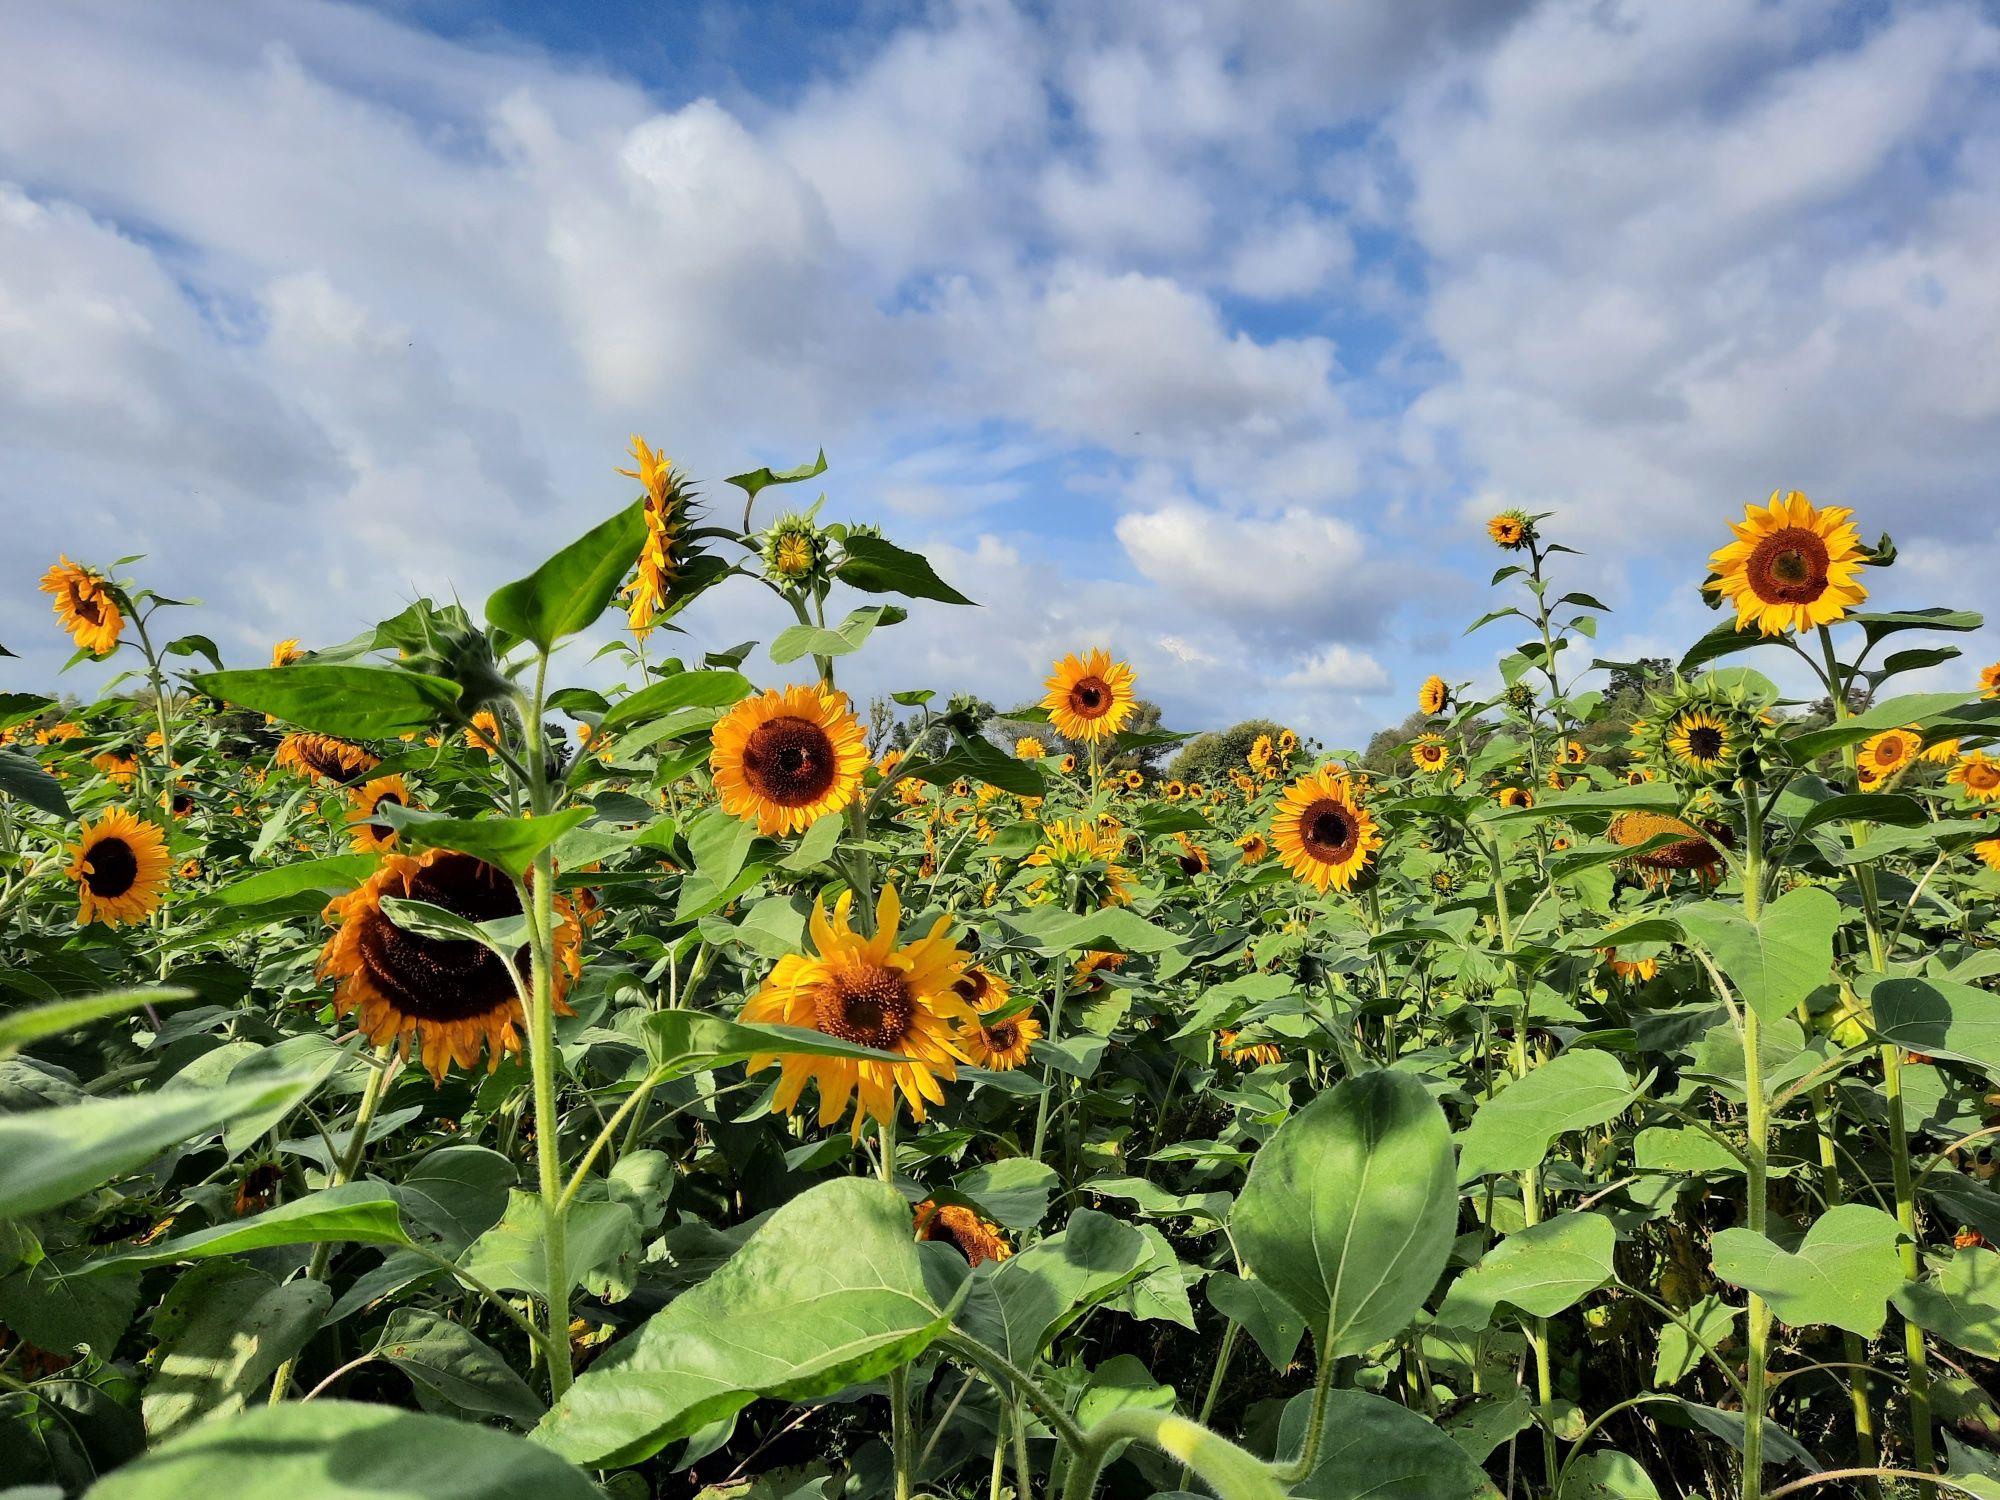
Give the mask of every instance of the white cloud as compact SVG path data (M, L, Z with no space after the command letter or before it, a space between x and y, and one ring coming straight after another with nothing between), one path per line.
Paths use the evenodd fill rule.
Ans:
M1374 694L1388 691L1390 684L1388 674L1372 656L1336 643L1313 655L1280 679L1280 685L1288 689L1307 691L1327 691L1357 694Z

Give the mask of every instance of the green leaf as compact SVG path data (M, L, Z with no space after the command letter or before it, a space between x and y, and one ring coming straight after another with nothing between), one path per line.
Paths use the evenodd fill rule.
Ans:
M1205 1284L1206 1295L1213 1308L1246 1330L1273 1368L1282 1372L1290 1367L1306 1330L1304 1322L1280 1296L1262 1282L1244 1279L1225 1271L1212 1272Z
M157 1441L208 1417L237 1413L265 1395L279 1366L298 1352L318 1328L332 1298L324 1283L301 1278L283 1284L244 1262L214 1262L176 1280L152 1322L158 1346L154 1373L142 1401L148 1435Z
M1859 793L1835 796L1814 804L1798 822L1798 834L1803 835L1829 822L1856 820L1878 825L1918 828L1930 820L1922 804L1910 797L1899 794Z
M401 1224L397 1201L385 1184L363 1181L314 1192L258 1214L230 1221L94 1263L89 1270L162 1265L184 1260L205 1260L273 1246L334 1242L346 1242L402 1246L411 1243Z
M541 817L459 819L419 809L385 803L378 813L414 846L453 850L474 856L518 879L525 874L539 852L594 815L589 808L575 808Z
M1873 1032L1882 1042L1912 1052L1964 1062L1993 1073L2000 1073L2000 999L1991 992L1949 980L1913 978L1887 979L1876 984L1867 996L1873 1015Z
M66 1352L85 1344L102 1359L111 1359L137 1305L140 1287L137 1272L97 1277L83 1275L70 1255L46 1255L0 1279L0 1319L20 1338L45 1350Z
M0 692L0 729L5 729L34 718L55 704L55 700L43 694L11 692Z
M890 592L957 605L970 605L974 602L939 578L927 559L878 537L850 534L843 543L844 557L834 576L863 592Z
M226 703L261 712L303 729L344 737L373 738L426 729L455 708L460 692L458 684L448 679L393 668L302 661L286 667L196 674L190 680L196 689Z
M907 611L895 606L874 605L857 608L835 629L801 623L788 627L774 639L769 649L770 658L775 664L783 665L807 655L818 657L837 657L857 651L876 627L899 623L907 618Z
M1059 1179L1055 1170L1032 1158L1012 1157L974 1167L955 1178L952 1187L999 1225L1018 1232L1034 1228L1045 1217L1051 1195Z
M1640 1464L1626 1454L1613 1450L1599 1450L1579 1457L1568 1467L1557 1500L1660 1500L1659 1491Z
M243 876L215 890L212 898L227 906L257 906L308 891L339 893L352 889L377 869L381 861L372 854L352 854L301 861Z
M765 1395L806 1402L886 1374L912 1359L949 1325L951 1308L935 1301L914 1236L909 1205L896 1190L873 1180L846 1177L817 1185L775 1210L718 1272L674 1301L585 1371L537 1429L534 1438L552 1450L594 1468L631 1465Z
M666 1009L645 1016L640 1023L648 1053L663 1079L719 1068L763 1053L792 1054L908 1064L903 1056L860 1046L808 1028L734 1022L707 1013L681 1009Z
M546 1249L547 1222L541 1198L533 1193L510 1189L502 1219L473 1242L457 1260L461 1269L496 1290L529 1292L545 1300L549 1294ZM626 1279L618 1275L623 1260L635 1264L641 1249L638 1216L625 1203L581 1197L571 1203L566 1219L565 1271L572 1289L590 1276Z
M544 1405L497 1351L463 1327L430 1310L404 1307L392 1313L375 1352L404 1372L421 1391L463 1412L504 1416L524 1429L533 1427L545 1413Z
M1920 1281L1905 1281L1894 1290L1892 1300L1905 1317L1930 1333L1981 1359L2000 1359L2000 1256L1982 1246L1962 1251L1926 1255L1929 1276Z
M552 556L527 577L501 587L488 598L485 609L487 621L548 652L556 641L589 627L602 614L622 580L635 564L647 537L646 502L641 499Z
M1800 887L1767 906L1756 924L1748 921L1737 908L1716 902L1690 904L1674 913L1686 937L1706 950L1745 1004L1755 1009L1762 1020L1775 1021L1790 1016L1800 1001L1831 980L1834 935L1841 920L1840 903L1829 891L1818 887Z
M71 810L60 782L29 755L10 746L0 748L0 792L56 817L69 818Z
M1001 925L1015 932L1037 951L1046 955L1092 951L1112 951L1133 954L1157 953L1183 944L1188 938L1151 923L1123 906L1079 914L1070 914L1051 906L997 918Z
M1328 1393L1322 1441L1311 1473L1290 1492L1301 1500L1498 1500L1499 1491L1452 1437L1426 1418L1395 1402L1363 1391L1338 1389ZM1288 1402L1280 1426L1279 1453L1297 1454L1302 1447L1309 1392Z
M1730 1228L1715 1235L1710 1246L1714 1272L1722 1281L1766 1297L1775 1316L1790 1325L1830 1325L1870 1338L1885 1322L1888 1299L1904 1284L1898 1246L1903 1232L1894 1217L1869 1205L1843 1203L1813 1222L1796 1253L1785 1251L1767 1237L1746 1228Z
M1821 729L1796 734L1785 740L1785 748L1796 764L1806 764L1821 755L1864 740L1884 730L1918 724L1962 706L1968 695L1963 693L1906 694L1877 704L1865 712Z
M1778 638L1766 637L1755 631L1739 630L1733 620L1725 620L1697 641L1681 659L1676 670L1681 677L1692 677L1699 668L1720 657L1768 644L1779 644Z
M194 992L183 987L162 985L115 990L31 1007L0 1016L0 1061L14 1055L38 1041L78 1030L99 1019L128 1013L150 1004L156 1006L175 1004L195 998Z
M1524 1228L1490 1248L1478 1264L1455 1280L1437 1314L1439 1324L1473 1331L1486 1328L1502 1304L1534 1317L1551 1317L1561 1313L1613 1278L1616 1231L1610 1219L1596 1213L1570 1212Z
M309 1403L292 1402L205 1424L149 1452L92 1486L86 1500L269 1500L273 1495L308 1500L603 1500L602 1492L581 1471L524 1439L494 1429L377 1405L320 1399Z
M974 1338L1007 1355L1016 1364L1027 1366L1061 1332L1092 1306L1113 1294L1143 1271L1151 1257L1147 1240L1138 1228L1092 1210L1078 1210L1063 1229L998 1265L990 1276L977 1277L956 1322Z
M1286 1120L1258 1152L1229 1222L1239 1254L1255 1275L1291 1305L1313 1331L1322 1361L1362 1352L1402 1331L1419 1310L1444 1268L1455 1232L1457 1205L1449 1127L1441 1110L1414 1077L1388 1071L1346 1078Z
M1480 1105L1460 1141L1459 1181L1468 1183L1488 1174L1522 1172L1539 1164L1556 1136L1602 1124L1622 1112L1632 1100L1632 1084L1614 1057L1603 1051L1581 1050L1562 1053L1509 1085Z
M815 477L824 472L827 466L823 448L812 463L783 471L775 471L766 466L750 472L729 477L726 482L745 490L747 496L754 498L763 488L773 485L795 483Z
M753 691L751 682L737 671L686 671L656 681L617 702L604 716L600 727L609 734L690 708L720 708L732 705Z
M1695 1370L1709 1355L1680 1324L1668 1322L1659 1329L1659 1344L1654 1373L1654 1386L1662 1390L1677 1384ZM1732 1336L1744 1309L1724 1303L1718 1295L1710 1294L1694 1304L1683 1315L1696 1334L1711 1347L1718 1348L1723 1341Z
M311 1085L311 1080L282 1078L260 1083L212 1090L183 1090L22 1111L0 1117L0 1219L19 1218L47 1210L137 1168L171 1146L213 1130L234 1117L295 1102Z

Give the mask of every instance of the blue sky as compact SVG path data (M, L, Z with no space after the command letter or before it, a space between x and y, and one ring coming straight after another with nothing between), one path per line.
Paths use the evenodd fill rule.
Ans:
M188 621L246 664L282 635L335 642L419 592L476 598L629 497L611 471L633 430L667 449L713 493L728 472L829 453L827 516L870 520L932 556L981 610L927 606L870 644L849 680L862 693L921 686L1027 699L1053 656L1101 643L1130 658L1177 728L1266 713L1345 744L1404 717L1426 672L1490 681L1505 628L1463 640L1495 561L1480 522L1507 505L1554 511L1553 532L1582 551L1563 579L1614 604L1598 640L1607 658L1673 653L1714 621L1693 592L1728 517L1781 486L1854 507L1865 534L1893 531L1905 561L1876 582L1885 601L1994 608L2000 556L1991 480L2000 462L2000 27L1981 6L1769 0L1494 5L1487 0L845 4L191 3L164 8L86 0L8 8L0 75L0 593L0 686L46 685L64 656L33 579L58 551L100 561L143 550L146 582L211 601ZM784 622L769 597L734 588L694 611L689 649L773 636ZM1937 686L2000 653L1990 633Z

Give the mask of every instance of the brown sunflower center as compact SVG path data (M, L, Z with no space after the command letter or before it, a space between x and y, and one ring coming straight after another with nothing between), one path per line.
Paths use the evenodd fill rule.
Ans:
M84 880L93 895L103 900L122 896L132 888L138 876L138 860L130 845L123 838L107 837L97 841L89 848Z
M873 964L840 971L829 984L822 986L814 1001L815 1029L849 1042L879 1050L894 1050L910 1029L916 1008L900 972Z
M1712 760L1718 758L1725 744L1723 732L1717 726L1699 725L1690 729L1687 734L1687 743L1690 756L1702 760Z
M400 929L383 916L369 922L360 939L362 962L369 979L403 1014L422 1022L444 1023L488 1014L509 1004L516 998L514 979L503 962L483 945L469 940L436 939ZM408 897L440 907L476 923L520 915L521 907L513 886L499 870L466 854L446 853L415 874L407 884Z
M1784 527L1761 539L1746 566L1746 577L1758 598L1767 603L1810 604L1819 598L1828 584L1829 553L1822 538L1805 527Z
M1183 873L1191 877L1199 875L1203 871L1204 867L1202 860L1197 856L1189 854L1178 855L1178 863Z
M742 756L746 778L756 793L784 807L803 807L821 799L834 784L837 768L835 751L831 739L820 725L795 716L783 715L763 721L749 736Z
M1300 822L1301 839L1308 853L1322 863L1339 863L1353 856L1360 839L1359 823L1351 809L1337 800L1322 798L1309 806Z
M990 981L984 972L976 968L966 971L953 986L954 991L977 1010L990 994Z
M102 623L105 599L101 592L93 588L72 584L71 589L71 609L76 615L92 624Z
M1006 1020L989 1027L982 1027L985 1043L991 1050L1002 1052L1010 1050L1016 1046L1019 1040L1019 1027L1015 1021Z
M1963 784L1969 789L1984 792L2000 788L2000 764L1974 763L1966 765Z
M394 837L396 831L391 825L381 822L372 822L369 828L370 833L378 840L386 841ZM378 812L385 805L404 805L402 799L391 793L385 793L376 800L370 812Z
M1070 689L1069 698L1071 710L1080 717L1090 719L1098 718L1108 712L1112 702L1112 694L1108 684L1100 677L1093 675L1080 678Z

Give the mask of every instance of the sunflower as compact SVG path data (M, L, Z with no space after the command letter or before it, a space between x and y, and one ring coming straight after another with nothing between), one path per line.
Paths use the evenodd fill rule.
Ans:
M1972 846L1972 851L1979 860L1990 868L2000 871L2000 836L1975 842Z
M1511 509L1490 517L1486 527L1490 538L1498 546L1507 550L1517 550L1529 544L1535 535L1532 523L1525 513L1517 509Z
M1181 801L1186 795L1186 786L1180 780L1167 780L1161 789L1164 800L1171 802Z
M1070 740L1094 743L1119 733L1135 710L1134 673L1127 663L1113 661L1107 650L1095 649L1082 661L1074 653L1059 661L1045 684L1048 692L1042 702L1058 732Z
M1074 967L1072 977L1073 985L1078 988L1093 991L1102 987L1103 982L1099 975L1106 973L1114 973L1123 968L1128 961L1128 955L1118 952L1092 950L1084 953Z
M1271 849L1270 844L1261 833L1254 830L1243 835L1235 841L1235 845L1241 852L1242 862L1247 865L1256 865L1269 856Z
M1247 762L1254 771L1262 772L1271 764L1275 751L1273 740L1268 734L1259 734L1253 742L1247 754Z
M87 821L80 826L78 842L67 849L72 857L65 874L79 884L79 924L101 921L110 926L140 922L159 906L168 882L170 864L163 830L120 807L109 808L95 823Z
M626 588L629 628L642 643L654 628L655 616L666 608L683 564L684 531L689 517L689 496L684 479L665 455L653 449L636 433L630 440L635 469L616 469L622 476L638 479L644 487L646 534L631 583Z
M1941 764L1949 764L1959 755L1960 743L1958 739L1954 738L1937 742L1925 748L1920 755L1920 759L1926 762Z
M1996 662L1985 667L1981 670L1979 678L1980 696L1986 700L2000 700L2000 662Z
M1872 779L1888 776L1904 768L1912 762L1922 748L1921 734L1911 728L1898 728L1885 731L1864 741L1858 756L1858 764L1865 766L1873 773Z
M1022 1065L1029 1059L1032 1044L1043 1036L1043 1027L1038 1019L1025 1013L990 1022L982 1020L961 1032L959 1039L968 1061L975 1065L998 1071L1009 1071Z
M1635 982L1651 981L1657 974L1657 959L1648 957L1636 960L1619 960L1616 948L1597 949L1617 977Z
M1683 767L1703 775L1709 775L1722 769L1731 757L1732 738L1729 726L1722 717L1707 709L1698 707L1688 709L1670 720L1665 727L1665 746Z
M343 784L351 784L380 764L379 758L360 746L330 736L307 732L285 734L274 756L278 764L315 780L322 779Z
M1345 892L1359 877L1383 842L1372 816L1360 805L1347 774L1336 766L1326 766L1305 775L1285 789L1272 824L1272 840L1285 866L1323 894L1330 885Z
M1867 591L1855 576L1865 557L1848 507L1815 508L1803 493L1773 491L1768 507L1746 506L1745 522L1730 524L1738 540L1714 552L1709 561L1714 576L1703 586L1736 604L1738 631L1754 623L1767 636L1837 622L1867 598Z
M1073 754L1064 754L1058 763L1058 769L1065 774L1072 774L1076 771L1078 764L1077 757Z
M496 757L504 742L503 728L494 710L482 709L474 713L463 737L469 748L484 750L490 759Z
M1017 739L1014 748L1016 757L1023 760L1039 760L1045 758L1048 750L1041 740L1031 736L1024 736Z
M91 568L73 563L63 554L58 564L47 570L40 581L40 590L55 597L52 609L78 647L103 657L117 647L124 622L122 612L104 577Z
M299 638L286 638L275 643L272 650L270 664L272 668L281 668L300 661L304 655Z
M796 685L742 700L714 726L709 764L726 813L756 822L762 835L781 835L803 830L824 815L846 809L856 795L869 760L863 728L848 707L845 696L808 685Z
M1140 790L1144 784L1144 775L1136 769L1128 769L1123 774L1122 780L1125 787L1130 790Z
M939 1204L927 1198L914 1207L914 1233L918 1241L937 1241L949 1244L958 1251L972 1267L1009 1258L1013 1253L996 1224L983 1218L972 1209L956 1204Z
M1636 786L1653 782L1656 778L1656 772L1650 767L1637 766L1626 769L1625 780L1627 785Z
M1418 703L1421 713L1433 716L1443 713L1449 702L1449 687L1441 677L1434 674L1426 678L1419 691Z
M1536 804L1532 791L1522 787L1508 786L1500 789L1496 798L1500 806L1511 809L1530 809Z
M131 786L139 768L136 758L128 752L112 750L100 753L92 758L91 765L115 785L122 787Z
M810 518L799 514L788 514L780 519L763 537L761 551L767 576L794 587L810 582L818 572L825 558L826 548L825 538Z
M1222 1030L1217 1037L1224 1056L1233 1065L1241 1067L1276 1064L1282 1061L1282 1053L1275 1044L1267 1043L1238 1044L1239 1032L1235 1030Z
M1208 872L1211 867L1211 858L1206 848L1192 841L1184 830L1176 836L1181 851L1176 857L1180 870L1190 879Z
M385 803L406 807L410 805L410 793L400 773L373 779L349 793L350 810L347 816L348 835L351 847L357 852L368 853L390 852L399 847L399 838L396 828L379 819L379 810Z
M1409 746L1409 753L1414 764L1422 771L1434 773L1442 770L1448 765L1450 758L1449 745L1441 735L1425 733Z
M1056 820L1043 826L1043 842L1024 860L1024 865L1078 873L1086 891L1095 894L1101 907L1129 904L1131 876L1117 861L1123 847L1122 823L1104 814L1097 823L1081 820Z
M954 1031L977 1024L976 1014L955 988L963 974L967 956L944 937L951 918L940 916L927 935L898 946L901 906L894 887L886 885L878 901L875 936L865 938L850 926L851 892L842 892L830 921L823 903L816 903L809 926L816 955L786 954L740 1013L745 1023L793 1025L901 1057L901 1063L769 1052L751 1056L746 1070L753 1074L776 1064L782 1069L771 1110L793 1113L808 1082L818 1084L820 1126L836 1124L847 1111L850 1096L859 1096L850 1131L858 1139L865 1118L894 1122L899 1090L919 1123L925 1118L927 1104L945 1100L937 1079L955 1080L957 1063L967 1060Z
M1588 750L1581 742L1572 739L1565 742L1561 757L1562 763L1571 766L1579 766L1584 764L1588 757Z
M1276 749L1281 756L1288 757L1297 751L1299 744L1299 738L1295 732L1288 728L1282 730L1277 738Z
M1719 881L1723 859L1720 849L1700 830L1679 818L1650 812L1630 811L1618 814L1606 829L1608 839L1624 848L1638 848L1664 833L1681 836L1674 842L1629 858L1649 885L1670 883L1676 871L1690 870L1703 885L1713 885ZM1707 830L1717 838L1723 837L1720 825L1709 824Z
M1959 786L1969 798L1981 802L2000 800L2000 762L1989 757L1984 751L1976 750L1965 754L1948 775L1948 781Z
M501 870L470 855L448 850L427 850L417 855L388 853L376 873L351 892L328 903L322 916L337 927L322 950L315 975L338 980L333 1002L338 1016L358 1011L358 1029L379 1046L394 1040L405 1057L415 1038L423 1064L437 1080L453 1063L470 1068L485 1049L490 1072L505 1054L522 1051L520 1028L527 1024L518 986L527 982L527 948L518 952L512 969L486 946L472 941L431 938L397 927L381 907L384 896L422 901L477 923L520 916L522 909L516 886ZM570 900L556 895L552 983L557 1014L572 1014L564 998L580 969L581 928Z
M38 746L64 742L81 737L83 732L80 726L70 721L65 720L45 729L36 729L34 737Z

